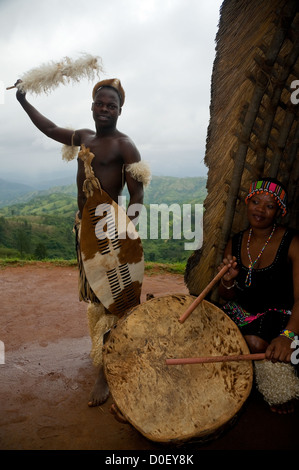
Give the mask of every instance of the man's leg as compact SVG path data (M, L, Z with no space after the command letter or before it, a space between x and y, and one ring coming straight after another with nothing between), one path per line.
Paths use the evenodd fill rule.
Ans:
M104 334L115 324L118 319L118 317L107 312L104 306L100 303L91 303L87 310L89 328L92 344L91 355L94 364L98 369L98 375L91 393L90 400L88 403L89 406L98 406L106 401L109 395L109 390L105 375L104 373L102 351Z

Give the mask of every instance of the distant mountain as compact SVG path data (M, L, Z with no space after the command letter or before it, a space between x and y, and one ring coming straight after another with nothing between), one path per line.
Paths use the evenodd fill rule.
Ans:
M76 184L61 186L55 186L46 190L37 191L26 185L9 183L0 179L0 193L2 197L0 207L0 257L25 257L41 259L47 257L51 259L72 259L76 258L73 228L74 220L77 209L77 189ZM202 204L206 195L206 177L193 177L183 178L154 176L149 187L145 189L144 206L155 204L159 205L184 204ZM185 262L188 256L188 252L184 247L184 238L170 237L167 239L152 239L145 237L143 244L146 260L158 262ZM126 187L124 193L129 203L128 191ZM170 228L174 225L170 219L169 224Z
M151 183L145 191L144 204L163 204L161 203L169 204L176 203L180 204L195 203L202 203L206 195L206 177L184 177L184 178L164 176L153 176Z
M73 195L60 192L52 192L54 193L45 194L35 193L34 197L30 192L31 197L28 201L24 199L22 203L13 204L0 208L0 217L10 217L8 218L19 216L30 218L32 216L46 216L46 215L55 217L59 216L66 217L74 217L77 210L77 198Z
M77 191L76 184L74 184L63 186L54 186L48 189L42 190L36 190L30 186L18 183L13 183L0 179L0 208L4 208L5 206L9 206L26 203L34 199L44 196L46 197L53 193L60 194L66 194L71 196L76 197Z
M10 182L2 179L0 179L0 207L2 207L9 204L13 201L17 201L21 200L24 195L29 193L33 191L33 188L29 185Z
M73 176L68 176L53 178L49 180L41 181L34 183L33 183L29 185L34 186L35 189L40 190L46 190L53 187L68 186L74 184L76 180L76 176L72 175Z
M186 177L182 178L163 176L153 176L151 183L145 190L144 204L198 203L202 203L206 195L206 177ZM56 194L67 195L76 199L77 191L76 184L58 185L56 184L48 189L41 190L37 190L27 185L17 183L13 183L0 179L0 208L4 208L5 206L9 206L27 203L33 199L37 200L42 197L46 199L50 194ZM123 194L128 199L128 192L125 187Z

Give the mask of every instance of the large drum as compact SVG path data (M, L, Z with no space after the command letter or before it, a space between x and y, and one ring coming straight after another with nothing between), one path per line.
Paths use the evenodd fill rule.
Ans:
M180 443L192 439L203 440L218 433L236 417L251 391L253 376L252 362L248 361L175 365L166 365L166 359L191 357L248 354L249 350L237 326L218 308L205 300L201 302L187 319L182 324L178 320L195 298L191 296L178 294L155 298L136 307L113 328L103 349L104 370L113 400L125 419L147 438L153 441L167 443L176 442Z

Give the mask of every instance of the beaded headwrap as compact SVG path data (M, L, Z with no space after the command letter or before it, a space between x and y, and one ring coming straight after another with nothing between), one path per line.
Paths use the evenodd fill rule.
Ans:
M280 184L271 181L263 180L252 182L250 188L249 193L245 199L246 205L249 199L255 194L258 194L262 192L269 194L274 197L282 211L282 216L286 215L287 209L286 210L287 202L287 195L285 191Z

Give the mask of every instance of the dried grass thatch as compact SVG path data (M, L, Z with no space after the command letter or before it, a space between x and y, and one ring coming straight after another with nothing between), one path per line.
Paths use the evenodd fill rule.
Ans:
M291 226L299 229L299 193L298 189L299 169L298 143L299 139L299 104L293 104L291 98L292 91L291 85L294 80L299 80L299 17L297 0L225 0L221 7L219 27L216 39L216 55L212 76L210 118L206 146L205 162L208 168L207 195L205 202L203 244L201 249L193 253L187 263L185 281L191 294L198 295L213 277L222 258L225 245L232 234L245 228L246 220L244 197L247 193L251 181L262 176L278 177L287 186L289 194L289 212L286 222Z

